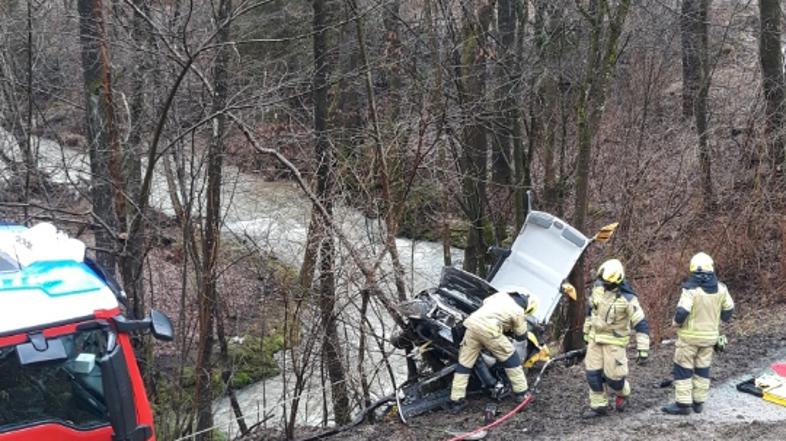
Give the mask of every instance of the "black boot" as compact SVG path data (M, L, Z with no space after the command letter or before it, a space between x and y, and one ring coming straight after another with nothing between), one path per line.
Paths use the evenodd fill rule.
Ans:
M526 400L529 394L527 391L523 391L525 392L521 392L513 393L512 397L513 401L517 404L519 404Z
M604 416L608 415L609 409L608 405L603 407L593 408L589 409L582 414L582 418L586 419L590 419Z
M703 403L693 402L693 405L692 405L694 413L701 413L703 410Z
M664 413L672 415L690 415L690 405L683 404L679 403L674 403L663 407L662 410Z
M455 400L450 400L447 404L447 410L452 414L458 414L466 408L467 404L466 399L462 398L462 399L454 401Z

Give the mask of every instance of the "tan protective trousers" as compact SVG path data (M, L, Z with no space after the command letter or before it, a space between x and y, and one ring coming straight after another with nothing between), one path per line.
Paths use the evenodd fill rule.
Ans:
M673 371L676 403L687 405L694 403L703 403L707 400L710 384L710 368L714 351L713 346L698 346L688 344L678 338L675 351Z
M484 333L478 332L468 328L460 345L459 358L459 368L454 374L451 391L451 400L457 401L465 397L470 374L482 348L487 349L501 364L507 361L516 353L512 344L506 335L489 336ZM514 393L521 393L528 389L527 381L520 360L515 367L504 368Z
M587 380L590 387L589 396L591 409L595 409L608 406L608 396L607 387L615 391L618 396L626 397L630 395L631 389L626 377L628 373L628 361L626 352L624 347L611 344L600 344L593 342L589 342L585 359L585 365Z

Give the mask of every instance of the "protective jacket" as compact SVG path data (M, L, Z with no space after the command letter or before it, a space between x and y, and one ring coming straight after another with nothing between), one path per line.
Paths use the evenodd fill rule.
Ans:
M707 399L710 386L710 371L713 355L713 346L718 342L720 321L730 321L733 312L734 304L726 286L718 281L714 272L704 272L698 271L692 273L683 285L681 295L674 318L675 322L679 327L673 366L675 397L678 409L703 404Z
M511 384L514 393L523 393L528 387L522 366L522 361L506 334L511 332L518 336L526 335L528 329L526 316L533 313L537 303L534 297L528 293L517 293L499 292L484 299L483 305L464 320L463 324L467 329L460 346L458 363L455 369L452 385L450 399L455 402L465 399L470 374L482 349L488 350L502 365Z
M635 294L626 281L610 290L602 281L598 280L592 290L587 320L585 320L584 331L589 341L599 344L605 344L625 347L630 342L631 326L636 332L636 342L638 351L648 351L650 346L649 329L647 320Z
M679 327L678 336L685 344L703 347L715 345L718 339L720 322L730 320L735 305L726 286L718 280L714 273L693 273L683 286L674 321Z
M499 292L484 299L483 305L462 322L466 328L489 338L493 338L511 332L517 336L525 335L528 329L526 316L533 312L535 302L533 296L527 293L520 294L526 308L522 306L507 292Z

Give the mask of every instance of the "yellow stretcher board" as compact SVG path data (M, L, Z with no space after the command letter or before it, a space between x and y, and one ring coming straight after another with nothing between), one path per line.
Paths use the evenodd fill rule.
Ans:
M786 384L781 384L776 386L768 388L763 390L763 394L762 398L767 401L784 406L786 406Z

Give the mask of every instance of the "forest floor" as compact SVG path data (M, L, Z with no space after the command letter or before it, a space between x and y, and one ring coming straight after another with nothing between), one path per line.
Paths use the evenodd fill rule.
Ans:
M710 397L703 413L682 417L663 415L659 408L673 400L673 387L660 387L663 380L670 379L674 345L664 345L654 348L649 364L640 366L631 360L629 374L634 392L624 413L615 413L607 417L585 420L580 416L587 407L588 398L583 364L571 366L558 365L550 369L544 376L540 391L530 406L500 426L491 430L485 439L495 441L529 439L549 439L572 440L601 439L626 440L763 439L786 440L786 409L752 396L735 391L736 384L768 369L772 362L786 359L786 305L777 305L760 311L750 311L727 330L730 342L725 352L715 357L712 369L713 384ZM412 418L407 425L394 421L365 426L327 438L332 441L387 440L394 441L441 440L451 438L450 434L471 430L482 424L486 398L476 397L462 414L455 416L443 411ZM498 409L502 414L513 408L513 402L500 402Z

